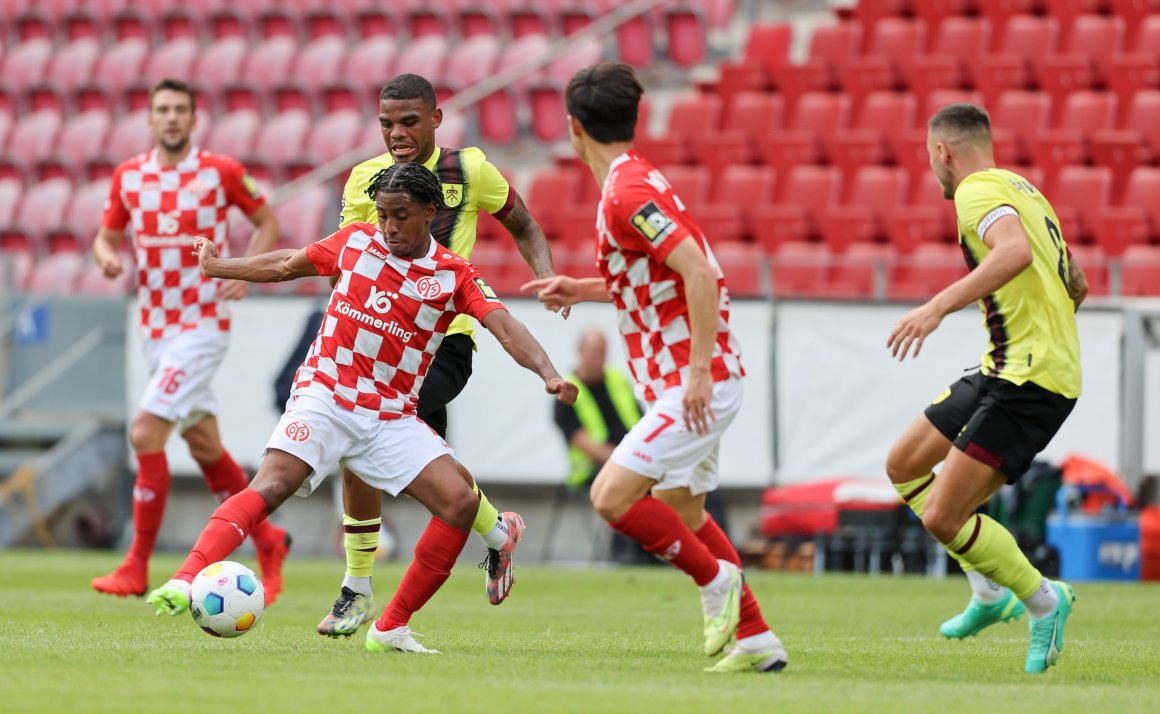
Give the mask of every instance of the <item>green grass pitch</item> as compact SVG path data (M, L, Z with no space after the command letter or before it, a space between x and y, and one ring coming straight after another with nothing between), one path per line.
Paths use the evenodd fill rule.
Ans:
M116 554L3 550L0 554L0 712L273 712L623 712L788 713L932 711L937 714L990 712L1160 712L1160 586L1139 584L1081 584L1060 664L1041 677L1022 673L1027 638L1026 621L996 626L970 641L946 641L937 635L937 624L966 604L965 580L751 573L749 579L772 625L790 650L790 666L781 674L724 676L703 674L697 597L687 578L667 568L573 570L541 567L521 567L512 597L499 608L486 604L480 570L459 565L446 586L411 623L425 644L444 651L443 656L379 655L365 651L362 632L347 641L318 638L313 629L334 597L342 565L336 561L290 560L284 593L252 633L228 642L204 635L187 616L157 618L141 599L116 599L92 593L88 580L117 564ZM398 581L404 566L392 563L377 567L378 595L383 600ZM155 558L152 573L157 584L178 562L173 556Z

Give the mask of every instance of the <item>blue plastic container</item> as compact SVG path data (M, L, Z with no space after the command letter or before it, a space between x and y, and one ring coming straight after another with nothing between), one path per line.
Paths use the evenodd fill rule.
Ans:
M1140 536L1138 518L1127 514L1125 504L1121 504L1120 511L1112 515L1076 515L1067 513L1067 497L1070 487L1064 487L1057 492L1057 511L1047 520L1047 542L1060 551L1061 579L1071 582L1103 580L1118 581L1137 581L1140 577Z

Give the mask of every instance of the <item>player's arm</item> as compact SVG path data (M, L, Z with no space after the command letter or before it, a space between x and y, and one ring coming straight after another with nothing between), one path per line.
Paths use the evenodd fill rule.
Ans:
M302 277L320 275L315 263L308 258L306 249L288 249L263 253L240 258L224 259L218 257L216 247L212 241L200 237L195 240L194 251L198 258L202 273L205 277L263 283L282 282Z
M482 318L482 325L491 332L518 364L538 375L544 382L546 391L557 396L559 401L569 405L574 404L578 391L575 385L562 378L541 346L522 323L517 320L505 309L493 309Z
M564 275L534 280L521 286L520 290L536 292L539 300L551 309L569 308L579 302L612 302L603 278L589 278L579 279Z
M945 316L985 297L1009 282L1031 265L1033 258L1031 247L1018 215L1010 214L999 218L984 232L983 241L991 250L974 271L950 285L925 304L907 314L894 326L887 345L900 360L904 359L912 345L917 358L925 337L935 330Z
M499 220L513 238L524 260L532 270L536 278L545 278L554 276L555 272L550 249L543 230L530 214L522 198L514 188L510 188L512 204L510 210Z
M124 239L124 231L101 226L93 243L93 251L95 262L102 270L105 276L110 279L118 277L123 271L124 267L120 252Z
M614 449L614 445L607 443L599 443L593 439L585 429L582 428L575 430L569 439L569 445L578 449L594 462L606 462L611 456Z
M711 359L720 318L718 278L716 272L706 256L691 237L685 237L669 252L664 261L667 266L682 276L691 330L690 359L690 378L685 390L684 403L685 428L704 435L708 431L710 420L716 420L711 408L712 390Z
M1072 300L1077 311L1087 295L1089 287L1085 274L1074 258L1069 253L1068 258L1068 281L1067 288L1069 296Z
M264 203L246 217L255 228L247 247L245 255L248 257L270 252L277 242L280 235L280 224L271 207ZM242 281L230 283L224 284L219 291L219 298L226 300L233 300L240 299L246 295L249 283Z

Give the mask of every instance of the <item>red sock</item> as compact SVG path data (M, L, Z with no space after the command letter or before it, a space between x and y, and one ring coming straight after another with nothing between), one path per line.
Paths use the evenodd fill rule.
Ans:
M135 562L142 570L146 570L162 523L170 484L170 476L165 451L137 454L138 472L133 492L133 514L134 536L126 560Z
M200 464L208 487L222 502L246 489L249 481L246 473L232 458L228 451L223 450L221 458L215 463L208 465ZM256 545L261 548L271 545L270 541L281 536L275 532L273 525L263 519L253 526L252 536Z
M720 567L717 559L681 520L678 514L668 505L647 495L638 501L617 521L609 525L635 540L647 551L668 562L691 576L698 586L704 587L718 574Z
M422 607L438 590L449 576L452 568L467 541L470 531L459 531L438 518L432 518L416 545L414 559L408 568L395 594L377 622L378 629L385 632L408 624L411 615Z
M708 516L704 524L696 532L696 536L710 551L717 558L731 562L740 568L741 564L739 556L730 540L711 516ZM770 629L763 617L759 606L747 583L743 589L740 607L740 622L736 637L742 638L760 634Z
M214 513L183 564L174 577L191 582L198 572L208 565L223 560L241 545L256 523L268 516L266 503L260 494L250 489L244 489L221 504Z

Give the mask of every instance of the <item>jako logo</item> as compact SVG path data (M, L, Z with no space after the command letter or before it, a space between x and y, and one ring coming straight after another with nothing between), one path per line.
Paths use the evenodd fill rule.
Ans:
M366 308L370 308L381 314L388 312L391 308L392 304L388 298L388 295L397 299L398 295L387 291L380 291L373 285L369 287L370 292L364 306Z
M308 426L301 422L295 421L288 424L285 428L285 433L288 438L294 441L303 442L310 438L310 430Z

